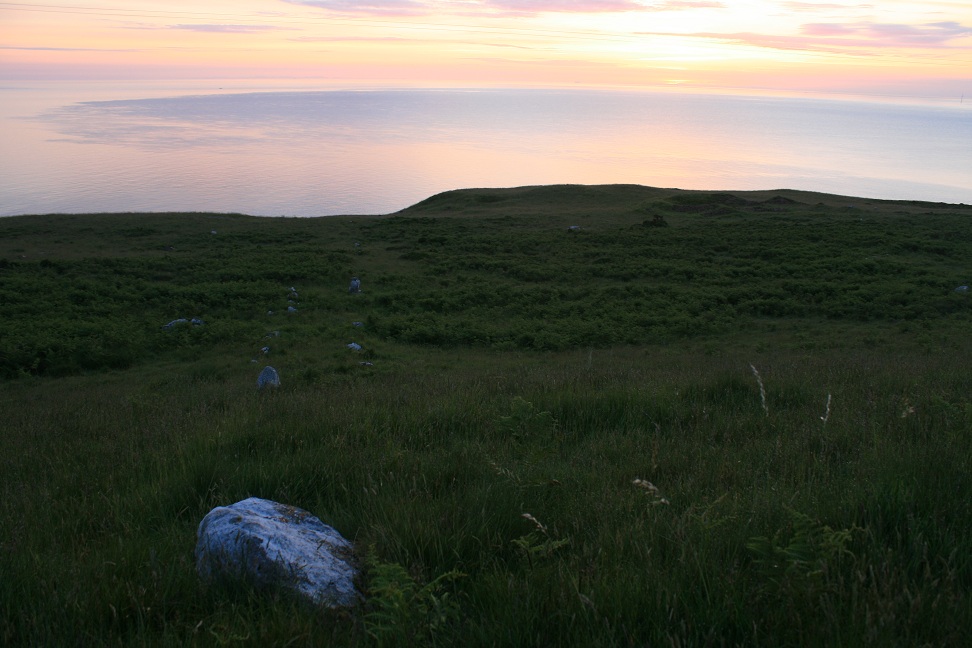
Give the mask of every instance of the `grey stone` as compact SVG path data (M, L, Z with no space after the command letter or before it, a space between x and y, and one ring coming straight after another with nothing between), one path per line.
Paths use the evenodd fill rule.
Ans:
M288 306L287 310L289 314L297 313L298 311L298 309L296 307L292 306Z
M354 582L358 574L353 546L335 530L307 511L297 507L252 497L228 506L215 508L205 516L198 527L195 553L197 573L204 582L225 581L245 581L259 588L284 589L313 604L331 607L350 607L362 601Z
M190 318L192 319L182 318L173 320L161 327L165 330L171 330L181 325L190 324L194 326L201 326L205 324L203 319L196 317Z
M969 291L969 286L967 285L962 285L957 287L954 291L960 293L968 293Z
M347 348L354 351L358 351L362 349L361 345L358 344L354 342L347 344Z
M184 318L180 318L171 321L161 327L165 330L172 330L178 326L189 323L189 320Z
M261 389L268 387L276 388L280 386L280 380L278 372L272 366L266 366L258 376L257 383L258 388Z
M356 277L353 277L349 288L349 294L357 294L361 292L360 283L360 279Z

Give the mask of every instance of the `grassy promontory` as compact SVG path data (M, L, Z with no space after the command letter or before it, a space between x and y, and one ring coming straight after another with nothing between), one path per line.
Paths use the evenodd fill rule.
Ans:
M972 296L955 288L972 282L972 206L875 200L798 192L694 192L623 185L447 191L391 216L275 219L226 214L36 215L0 219L0 645L743 645L959 645L972 627ZM304 609L277 595L199 586L193 563L196 526L211 507L262 496L310 510L355 543L366 565L367 606L341 614ZM258 393L255 378L266 363L279 369L282 388ZM195 317L206 323L162 329L171 320ZM361 277L363 294L348 295L350 277Z

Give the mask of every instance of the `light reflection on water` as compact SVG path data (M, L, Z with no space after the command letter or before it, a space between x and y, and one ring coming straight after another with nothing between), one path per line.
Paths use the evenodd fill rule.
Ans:
M759 189L790 188L883 198L972 203L972 112L958 107L892 105L807 99L594 91L502 90L467 91L389 91L273 92L172 96L57 104L40 109L20 96L20 113L8 109L0 116L5 142L0 171L0 215L62 211L213 211L295 216L393 212L438 192L454 188L564 183L628 183L695 189Z

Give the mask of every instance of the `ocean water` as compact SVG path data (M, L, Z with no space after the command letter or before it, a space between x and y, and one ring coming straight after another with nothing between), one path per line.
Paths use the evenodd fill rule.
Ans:
M972 103L912 104L820 98L581 90L253 90L179 86L105 87L34 84L0 88L0 215L61 212L146 211L217 211L272 216L307 216L391 213L446 189L568 183L591 184L629 183L690 189L739 190L789 188L877 198L972 203Z

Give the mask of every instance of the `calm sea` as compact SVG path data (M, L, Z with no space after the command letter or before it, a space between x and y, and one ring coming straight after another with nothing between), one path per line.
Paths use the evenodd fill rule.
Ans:
M0 89L0 215L59 212L132 211L208 211L297 216L390 213L447 189L565 183L628 183L692 189L799 189L878 198L972 203L972 102L927 105L807 98L577 90L456 90L260 91L200 86L107 87L32 84Z

